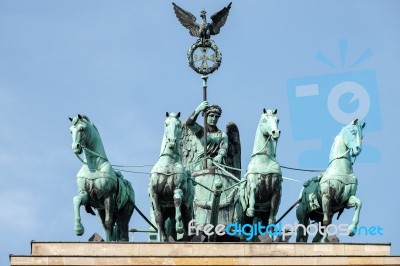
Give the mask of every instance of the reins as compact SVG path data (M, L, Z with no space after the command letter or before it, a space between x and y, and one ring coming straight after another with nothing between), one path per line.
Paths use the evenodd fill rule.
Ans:
M258 151L252 154L251 157L255 157L253 156L262 154L264 153L261 153L264 148L265 148L268 143L271 136L272 135L268 135L268 137L265 143L262 148Z
M106 161L108 161L108 159L100 154L96 152L89 149L82 145L82 148L86 151L92 154L93 155L97 156Z
M88 152L91 153L91 154L101 158L102 159L108 162L108 159L98 153L93 151L88 148L87 149L84 145L80 144L82 148L83 149ZM87 162L84 161L79 155L80 154L75 153L75 154L80 161L84 164L87 165Z

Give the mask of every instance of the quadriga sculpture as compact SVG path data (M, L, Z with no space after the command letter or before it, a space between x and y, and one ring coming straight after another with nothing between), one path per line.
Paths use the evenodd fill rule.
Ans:
M70 129L72 137L72 150L82 162L83 164L77 175L76 180L79 194L73 198L73 202L75 219L75 224L74 228L77 235L82 235L84 232L84 228L81 222L80 210L80 206L84 205L87 212L95 215L91 207L96 208L105 231L106 241L128 241L129 222L134 210L135 202L133 189L130 182L123 177L121 173L114 170L108 160L98 131L95 125L91 122L89 118L83 115L79 115L71 119L72 125ZM83 152L85 156L85 160L78 156Z
M278 110L264 110L257 127L251 159L244 177L247 181L241 184L240 199L243 210L243 223L248 224L256 223L260 220L263 225L274 224L276 220L276 215L278 211L281 199L282 186L282 174L280 166L276 159L276 147L275 143L280 136L280 131L278 127L279 120L276 115Z
M179 119L181 113L167 113L165 122L164 131L159 158L157 162L151 171L149 190L150 199L158 229L160 241L167 241L170 235L177 240L178 236L183 234L182 238L188 238L187 226L193 215L193 203L194 191L192 181L188 179L188 175L181 162L179 151L179 142L181 138L182 129L182 125Z
M311 220L321 223L325 228L331 224L333 215L338 212L338 217L343 212L344 208L355 208L355 212L351 224L348 228L348 235L353 236L358 225L361 206L361 200L355 196L357 188L357 179L353 171L353 164L352 159L360 154L362 147L362 131L366 123L359 124L357 118L348 125L344 126L333 142L329 158L329 165L324 173L309 180L304 184L300 195L299 204L296 211L298 222L306 228L309 224ZM308 235L300 225L297 230L296 242L307 242ZM324 234L317 233L312 242L327 242L328 230L323 230Z

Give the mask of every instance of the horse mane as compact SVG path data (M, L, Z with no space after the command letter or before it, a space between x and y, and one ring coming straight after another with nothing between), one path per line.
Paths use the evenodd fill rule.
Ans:
M161 144L159 157L161 157L163 154L165 149L166 143L166 139L165 132L164 132Z
M88 116L85 115L81 115L79 114L72 119L72 124L75 125L81 120L85 120L89 123L93 125L93 123L91 121Z
M347 125L342 128L338 135L338 136L342 136L345 135L346 132L350 130L351 126L354 126L350 124L351 125Z
M336 157L338 155L333 154L335 149L338 144L339 141L343 141L343 137L350 129L351 131L352 126L354 126L353 124L349 124L349 125L344 126L340 131L335 137L333 143L331 147L329 158L331 161L332 159L332 157Z
M81 115L81 118L88 120L90 123L91 121L88 116L84 115Z
M96 131L99 136L99 132L97 128L94 123L90 120L88 116L85 115L79 115L74 118L74 125L80 120L84 120L87 124L91 125ZM80 116L80 118L78 117Z
M342 136L341 134L337 134L339 135L335 136L333 143L330 150L329 160L332 160L333 157L337 157L336 156L334 153L335 150L337 145L338 145L339 141L342 141Z

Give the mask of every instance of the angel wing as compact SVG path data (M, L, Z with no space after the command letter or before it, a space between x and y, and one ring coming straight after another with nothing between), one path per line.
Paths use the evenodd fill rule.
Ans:
M177 18L184 27L188 29L191 36L197 37L199 36L199 32L200 26L196 22L196 18L194 15L187 11L183 9L174 3L171 4L173 4L173 8Z
M181 137L180 141L180 145L179 152L181 157L182 163L185 168L191 172L193 167L192 163L195 159L197 154L198 154L199 144L198 145L199 140L198 139L190 129L184 124L183 124Z
M238 128L236 124L232 122L231 122L227 124L226 129L226 133L228 136L228 149L226 159L226 165L234 168L241 169L241 149L240 136ZM241 177L241 171L237 170L228 169L228 171L232 173L235 176L240 179Z
M225 7L219 11L215 13L210 17L212 21L211 25L210 23L211 33L213 35L215 35L219 33L221 28L223 27L226 22L232 3L232 2L227 6Z

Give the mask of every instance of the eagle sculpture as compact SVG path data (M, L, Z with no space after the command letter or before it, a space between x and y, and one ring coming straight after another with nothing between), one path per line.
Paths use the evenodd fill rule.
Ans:
M174 11L178 19L183 26L188 29L191 36L198 37L203 43L205 40L209 40L211 35L217 35L220 31L221 28L225 23L229 14L229 11L231 7L232 1L230 4L214 14L210 17L212 21L211 23L207 23L206 16L206 10L201 11L200 16L202 20L201 24L196 23L196 17L189 12L183 9L174 3L173 4Z

